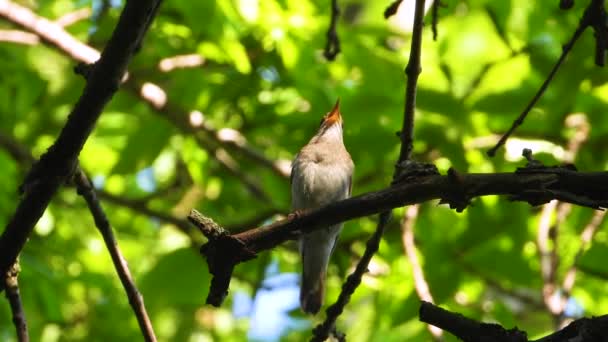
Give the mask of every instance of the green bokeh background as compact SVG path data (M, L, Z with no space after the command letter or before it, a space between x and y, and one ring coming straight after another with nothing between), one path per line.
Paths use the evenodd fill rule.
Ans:
M400 147L395 132L401 128L407 58L411 39L405 18L384 19L382 14L389 1L339 1L343 14L338 27L343 50L334 63L322 58L331 1L295 0L165 1L140 51L128 68L137 83L152 82L163 88L171 105L167 111L158 111L141 100L137 89L125 87L110 101L81 154L81 165L105 194L101 200L144 299L160 341L246 341L252 322L247 315L235 316L232 311L235 292L255 297L270 263L281 272L299 272L299 260L295 244L289 243L237 267L226 304L218 309L203 305L210 280L206 264L196 250L205 239L186 225L175 225L194 207L227 227L242 229L270 222L289 211L289 181L230 146L220 149L206 131L185 126L194 110L202 114L204 124L226 137L238 130L250 148L285 166L315 132L321 116L340 98L345 124L345 143L356 165L353 193L357 195L389 185ZM572 35L587 2L579 0L571 11L559 11L557 1L447 1L439 11L438 39L433 42L429 16L426 20L416 115L414 155L417 160L435 162L443 174L451 166L462 172L512 171L524 163L520 157L523 147L533 148L537 158L550 165L568 161L568 143L580 129L566 123L587 121L591 131L573 160L581 171L606 170L608 122L604 117L608 100L607 71L594 65L594 40L591 31L584 34L523 126L493 160L484 154L530 100L561 53L561 47ZM415 229L418 252L431 291L437 304L478 319L527 330L532 338L555 330L551 315L542 305L542 281L536 240L541 209L495 197L478 199L462 214L431 202L421 206ZM55 196L21 255L21 289L32 341L135 341L142 337L108 255L85 204L72 187L65 187ZM0 42L0 133L18 142L37 157L52 144L82 90L85 81L71 70L78 63L51 45ZM337 325L353 341L427 341L432 337L417 317L419 302L402 244L400 222L404 210L398 208L370 269ZM65 28L75 37L101 51L120 16L121 5L101 9L101 1L26 1L18 2L52 21L81 8L93 8L93 15ZM591 247L581 256L572 301L587 316L608 313L605 282L608 235L600 228ZM372 217L347 222L329 270L327 301L332 302L365 248L365 241L376 225ZM594 212L574 206L558 227L559 284L580 249L580 234ZM5 149L0 149L0 227L5 227L19 199L17 189L30 163L15 160ZM196 53L205 59L201 66L164 72L158 65L165 58ZM8 304L0 303L0 340L16 340ZM231 165L258 185L267 198L250 191L236 175L217 162L228 157ZM310 327L293 326L280 334L283 341L301 341L310 337ZM296 308L290 314L294 321L317 323L323 316L307 319ZM20 29L0 18L0 30ZM514 293L524 293L537 302L522 302Z

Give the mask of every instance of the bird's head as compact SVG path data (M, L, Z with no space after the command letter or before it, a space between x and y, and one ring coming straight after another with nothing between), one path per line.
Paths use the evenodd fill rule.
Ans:
M335 125L342 126L342 117L340 111L339 104L340 106L340 100L338 99L331 111L324 115L323 119L321 120L320 127L322 129L326 129L330 127Z
M325 114L321 121L318 133L313 137L312 141L317 142L317 141L330 139L331 140L342 140L342 128L343 122L339 106L340 103L339 98L331 111Z

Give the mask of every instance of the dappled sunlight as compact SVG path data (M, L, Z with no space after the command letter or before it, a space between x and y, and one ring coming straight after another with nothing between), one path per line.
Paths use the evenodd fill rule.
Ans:
M121 84L99 87L90 78L110 40L126 1L50 1L0 1L0 80L0 206L0 232L12 219L18 203L37 194L48 179L61 181L39 219L31 209L23 212L38 220L20 256L19 286L31 341L83 340L136 341L143 335L125 291L97 226L107 221L145 306L158 341L308 341L365 253L368 239L377 230L378 212L345 222L328 267L324 305L316 316L302 314L299 302L302 263L296 235L332 219L372 213L364 206L354 206L346 213L339 207L316 221L298 221L290 205L292 159L319 129L319 122L339 98L343 123L343 140L355 165L351 194L364 204L368 192L384 189L421 189L438 179L445 198L420 204L414 216L412 206L395 208L376 252L335 326L350 341L428 341L439 333L417 319L422 298L449 310L509 328L516 326L538 339L574 318L608 314L605 292L608 233L602 220L592 229L593 210L572 203L563 213L557 207L529 206L561 194L543 174L526 184L517 183L530 171L552 172L555 165L574 164L581 173L608 169L606 71L595 66L595 41L589 28L579 39L530 114L492 159L487 154L533 97L576 28L586 3L579 1L571 11L559 11L557 1L444 1L438 9L437 40L433 40L433 1L426 0L419 79L416 91L412 160L435 164L440 175L391 181L401 148L408 65L412 51L414 0L403 0L396 14L386 21L382 14L392 1L338 1L337 38L341 50L332 62L324 59L333 1L295 0L164 1L143 40L136 47ZM264 236L287 232L281 243L266 251L267 240L236 240L245 255L256 255L234 268L227 293L220 308L205 303L216 270L200 246L212 240L187 220L194 208L234 236L255 227ZM41 162L43 173L27 176L34 162L52 147L64 128L73 133L64 138L71 150L53 158L78 155L77 167ZM469 173L512 175L510 186L479 198L469 187ZM119 90L84 106L82 120L74 121L74 107L84 90L103 95L109 86ZM8 303L0 312L0 339L12 340L16 333ZM81 194L93 191L106 217L93 217ZM547 256L554 256L552 280L542 275ZM92 182L93 190L77 188L80 171ZM418 203L429 194L413 192L398 195ZM84 125L85 117L104 107L95 125ZM559 199L594 207L589 197ZM512 173L528 164L550 167L523 171ZM532 150L532 160L521 156L524 149ZM286 221L294 230L281 230ZM232 251L228 243L219 249Z

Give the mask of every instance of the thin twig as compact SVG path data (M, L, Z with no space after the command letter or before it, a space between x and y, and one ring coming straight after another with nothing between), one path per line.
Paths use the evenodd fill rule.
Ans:
M443 5L441 1L442 0L434 0L432 6L432 28L433 40L435 41L437 40L438 32L437 25L438 27L438 16L439 16L438 12L439 8Z
M606 211L595 211L590 221L580 235L580 246L575 256L572 264L566 273L563 280L562 287L563 295L561 299L560 317L563 317L566 307L566 305L571 296L571 293L575 283L577 271L577 265L585 251L588 250L594 237L601 225L606 215Z
M558 290L557 279L557 271L560 259L559 250L559 229L565 220L571 209L571 205L567 203L560 203L556 200L544 205L540 216L539 225L537 236L537 243L541 267L541 273L543 282L542 295L545 306L553 316L557 324L560 308L559 298L554 294ZM551 224L553 213L556 213L555 223Z
M414 237L414 228L419 209L419 205L412 205L407 208L401 224L402 232L402 242L407 259L409 262L412 269L415 290L420 300L433 303L434 301L427 282L425 278L424 273L417 254L417 249ZM426 325L430 333L436 341L440 340L443 334L442 330L431 325Z
M116 270L139 324L143 336L146 341L156 341L156 339L152 325L144 305L143 297L137 289L125 259L120 251L117 241L113 233L108 219L104 211L88 178L78 166L74 179L79 194L84 198L91 213L94 219L96 226L103 238Z
M537 92L519 116L518 116L509 129L500 139L493 148L487 151L488 156L493 157L501 146L505 144L510 135L522 124L528 114L544 93L558 70L573 47L576 42L588 26L594 25L596 11L597 12L603 11L603 1L592 0L590 4L585 11L576 30L571 38L563 47L562 54Z
M402 162L410 159L411 153L413 148L414 118L416 106L416 98L418 77L421 72L421 48L425 1L423 0L416 0L411 47L410 52L409 60L405 70L407 77L407 83L405 92L404 113L404 119L402 129L400 134L401 142L401 146L398 165Z
M571 203L561 203L553 201L544 205L540 217L537 238L537 243L540 259L542 280L543 280L542 296L545 306L553 316L556 328L561 325L565 303L563 300L564 296L557 296L556 293L559 289L557 277L557 270L559 266L560 259L559 250L559 231L562 224L566 219L572 208ZM563 161L565 163L573 163L579 150L584 142L589 138L590 127L584 114L572 114L566 117L565 123L566 127L576 129L568 143ZM552 216L556 213L555 223L551 224Z
M67 27L72 25L82 20L90 18L92 11L90 7L84 7L77 10L67 13L63 15L54 22L61 27Z
M19 263L17 262L9 268L8 272L4 274L3 280L6 291L5 295L10 305L13 317L13 322L15 326L17 337L19 342L25 342L29 341L29 338L26 319L21 300L18 282L18 275L20 271Z
M401 174L401 165L409 159L411 155L417 80L421 71L420 62L424 9L425 0L417 0L416 5L410 59L405 71L408 78L405 95L403 130L401 136L401 150L393 178L393 183L396 183ZM367 271L370 260L377 250L383 233L391 215L391 210L386 210L380 213L376 230L367 242L365 251L352 274L348 277L336 302L326 310L327 314L326 320L314 329L312 341L324 341L332 331L336 335L342 337L337 331L335 325L337 318L343 311L351 296L359 285L363 274Z
M335 323L337 319L342 313L351 296L360 284L363 274L367 272L370 260L378 249L380 242L386 226L390 218L390 212L383 212L380 216L378 227L367 242L365 252L356 266L355 270L349 275L346 281L343 285L339 296L335 303L326 310L327 316L324 322L313 329L313 336L310 342L321 342L327 339L331 332L335 330Z
M403 0L395 0L385 9L384 14L384 18L387 19L396 14L398 10L398 9L401 4Z
M41 41L37 35L28 32L17 30L6 30L2 29L0 32L0 42L4 42L13 43L24 45L36 45Z
M337 28L338 20L340 16L340 9L337 0L331 0L331 14L330 25L327 32L327 39L324 51L324 56L327 60L331 61L335 60L336 56L340 53L341 50L339 37L337 33Z
M78 155L96 123L105 105L117 90L129 62L135 51L137 40L144 34L151 15L151 10L157 6L159 0L136 1L126 3L118 23L101 57L92 69L81 97L75 105L66 123L56 141L32 168L21 187L25 194L0 237L0 273L5 273L16 260L34 227L58 189L67 179L74 170ZM0 15L20 19L24 8L3 0L0 4Z

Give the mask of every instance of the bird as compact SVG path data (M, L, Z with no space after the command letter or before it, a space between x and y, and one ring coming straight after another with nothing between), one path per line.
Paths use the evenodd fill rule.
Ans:
M343 142L343 123L340 111L340 100L338 99L331 111L324 115L317 133L310 140L299 152L292 162L291 183L291 200L292 212L297 213L307 210L317 208L350 197L352 190L352 178L354 170L354 163ZM311 232L302 234L299 238L299 249L302 260L302 277L300 291L300 302L301 308L305 313L315 315L324 303L326 275L330 257L336 245L343 223L325 227L321 227Z

